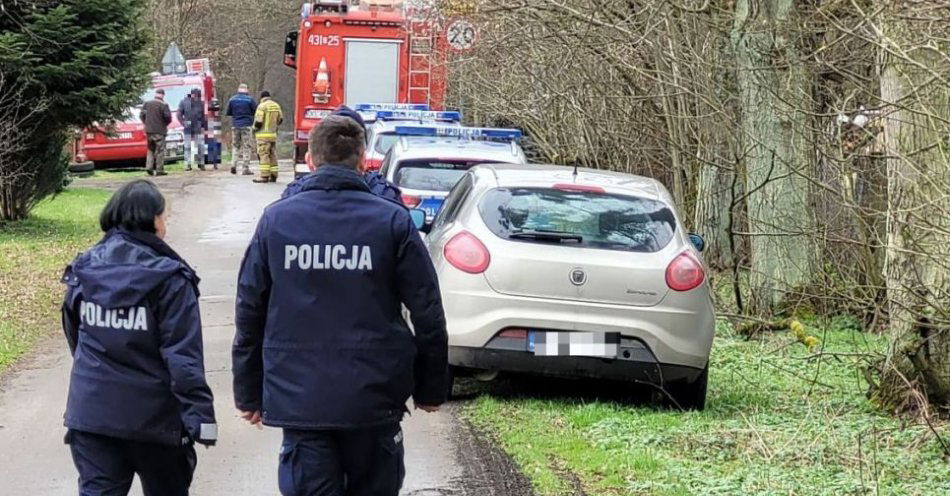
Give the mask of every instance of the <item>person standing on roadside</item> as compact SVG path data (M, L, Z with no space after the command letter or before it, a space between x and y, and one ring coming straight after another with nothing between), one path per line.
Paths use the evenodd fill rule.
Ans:
M165 143L168 126L173 121L169 105L164 101L165 93L164 89L157 89L153 99L145 103L140 112L140 118L144 124L147 141L147 148L146 171L149 176L163 176L167 174L164 170L165 154L166 148Z
M164 240L167 222L165 200L154 183L139 179L123 186L113 195L100 215L100 228L106 233L100 242L74 260L66 269L62 279L67 288L62 310L62 325L73 360L65 415L66 439L79 475L79 495L127 495L137 474L147 496L187 496L196 464L194 444L215 445L217 434L212 393L206 382L205 374L197 274Z
M186 165L186 170L191 171L195 164L201 170L205 170L204 159L204 134L207 129L208 125L204 102L199 88L193 88L189 96L180 101L178 110L179 114L179 119L184 127L184 149Z
M309 147L317 170L301 180L298 190L266 208L242 261L238 284L235 322L237 330L232 349L235 402L242 418L250 422L284 429L279 466L279 489L284 496L397 496L405 475L403 437L400 424L411 396L417 409L435 413L447 397L448 375L446 322L436 272L407 208L372 193L361 174L366 131L349 117L330 115L311 131ZM412 331L403 318L403 305L410 311Z
M253 142L252 128L258 103L249 95L248 85L244 84L239 84L238 93L229 100L226 111L226 115L232 118L232 145L231 149L232 159L231 174L237 174L238 165L242 165L242 175L252 175L250 168L250 161Z
M278 127L283 121L283 115L280 105L271 98L270 92L265 90L260 95L261 100L255 114L254 121L260 166L260 177L252 181L258 183L277 182L279 168L278 163L277 149Z

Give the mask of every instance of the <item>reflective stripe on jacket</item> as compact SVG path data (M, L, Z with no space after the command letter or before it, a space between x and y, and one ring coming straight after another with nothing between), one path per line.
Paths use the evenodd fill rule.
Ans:
M254 127L256 131L256 139L259 141L277 141L277 130L283 119L282 111L278 103L266 97L260 104L256 110Z

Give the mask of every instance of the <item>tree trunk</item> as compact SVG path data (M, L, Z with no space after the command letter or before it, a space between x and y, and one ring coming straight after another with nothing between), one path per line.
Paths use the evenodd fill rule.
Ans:
M927 21L926 11L914 16L903 2L893 2L882 17L881 98L885 108L884 137L887 156L887 245L884 272L887 289L887 303L892 341L890 353L882 369L883 377L877 398L889 406L907 408L908 386L919 386L934 404L950 409L950 267L947 255L950 244L950 80L947 57L950 52L946 26ZM926 3L914 5L924 10ZM937 9L936 2L928 8Z
M808 75L797 55L792 39L795 22L794 0L737 0L733 42L738 64L737 78L741 111L741 140L743 144L748 213L751 241L750 302L755 313L767 315L774 311L789 292L809 281L814 251L809 240L811 222L808 201L808 177L811 173L812 156L809 149L807 109L810 95Z

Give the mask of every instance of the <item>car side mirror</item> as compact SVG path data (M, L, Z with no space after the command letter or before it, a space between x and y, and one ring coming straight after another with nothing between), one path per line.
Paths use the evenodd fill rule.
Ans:
M690 233L689 236L690 241L699 252L705 251L706 243L703 237L699 235L694 233Z
M221 109L221 105L218 99L216 98L212 98L209 103L209 110L213 112L219 112Z
M299 32L293 31L289 33L285 39L284 50L284 64L288 67L296 69L297 65L297 60L296 62L297 54Z
M420 231L424 233L428 233L431 228L431 223L428 223L426 219L426 212L420 209L411 209L410 213L414 226Z

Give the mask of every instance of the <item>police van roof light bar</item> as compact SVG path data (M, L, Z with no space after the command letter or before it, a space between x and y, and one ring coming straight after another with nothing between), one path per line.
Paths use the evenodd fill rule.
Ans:
M395 130L395 134L405 136L448 137L454 137L466 139L486 139L493 140L514 141L522 138L523 134L519 129L491 128L458 127L436 126L425 126L421 127L409 126L396 126Z
M457 122L461 121L461 113L456 111L444 112L422 111L377 111L377 119L382 120L401 120L436 121Z
M358 112L398 111L429 111L431 107L427 104L412 104L390 103L361 103L356 105L354 110Z

